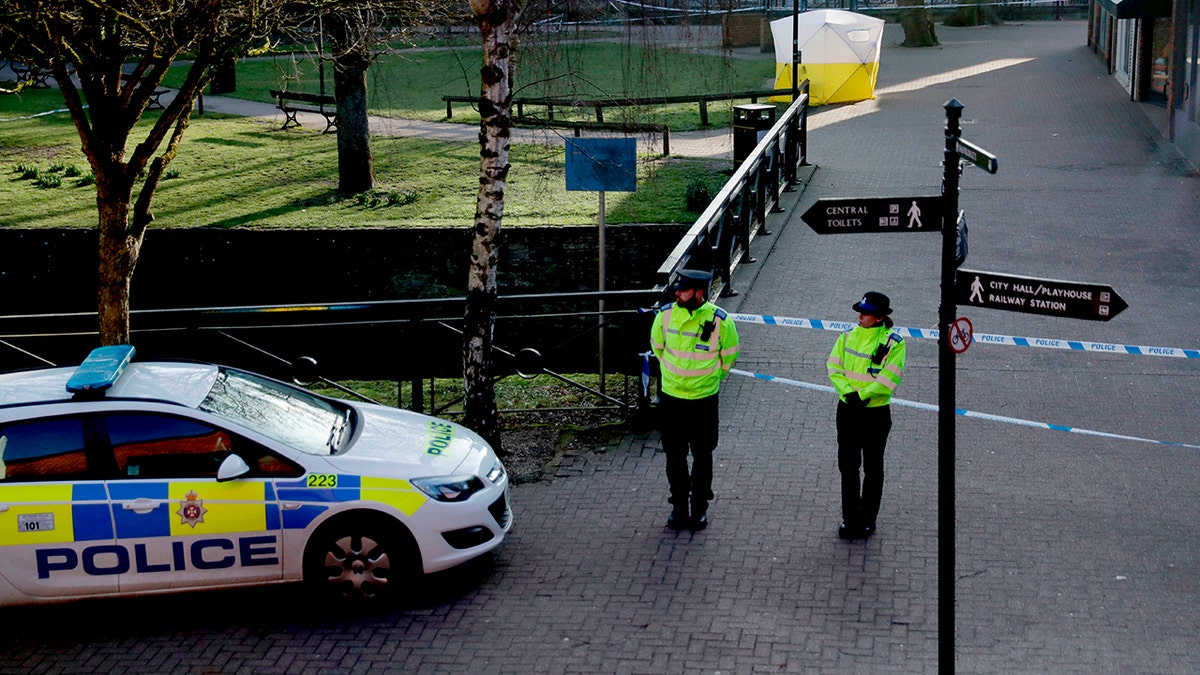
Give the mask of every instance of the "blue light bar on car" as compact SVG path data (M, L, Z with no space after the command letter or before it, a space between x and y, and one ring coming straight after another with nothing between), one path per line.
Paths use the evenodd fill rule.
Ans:
M76 394L99 393L108 389L116 382L132 359L135 349L132 345L116 345L94 349L73 373L66 384L67 391Z

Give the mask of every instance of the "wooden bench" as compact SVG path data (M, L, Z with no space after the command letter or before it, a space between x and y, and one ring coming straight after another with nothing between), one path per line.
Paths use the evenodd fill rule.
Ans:
M165 105L161 102L161 97L171 91L168 87L158 87L153 92L147 105L147 109L165 110ZM138 82L133 82L131 76L127 74L121 74L121 81L127 83L132 83L133 86L137 86Z
M337 132L338 116L335 96L271 90L270 94L277 102L277 106L285 115L285 120L282 129L287 129L293 126L303 126L297 119L297 112L307 112L323 115L326 121L326 127L323 133ZM297 105L292 102L299 102L306 105Z

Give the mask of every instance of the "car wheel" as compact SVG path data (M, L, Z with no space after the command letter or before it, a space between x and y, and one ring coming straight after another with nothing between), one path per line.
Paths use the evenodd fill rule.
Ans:
M400 526L386 522L379 518L363 518L361 514L356 517L344 518L325 524L311 539L305 554L304 579L319 592L327 597L355 602L378 602L396 597L414 572L415 548Z

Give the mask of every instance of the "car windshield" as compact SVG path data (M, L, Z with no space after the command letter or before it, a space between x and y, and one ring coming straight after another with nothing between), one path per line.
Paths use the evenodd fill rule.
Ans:
M304 453L315 455L330 455L336 453L349 436L351 408L316 396L301 389L233 369L222 369L208 395L200 405L200 409L241 424Z

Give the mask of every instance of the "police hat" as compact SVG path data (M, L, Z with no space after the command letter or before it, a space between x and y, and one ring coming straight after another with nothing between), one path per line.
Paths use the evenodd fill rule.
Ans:
M860 313L881 316L890 315L892 312L889 297L879 292L870 291L865 293L861 300L853 305L851 308Z
M679 269L676 285L676 290L699 289L707 291L711 288L712 273L693 269Z

